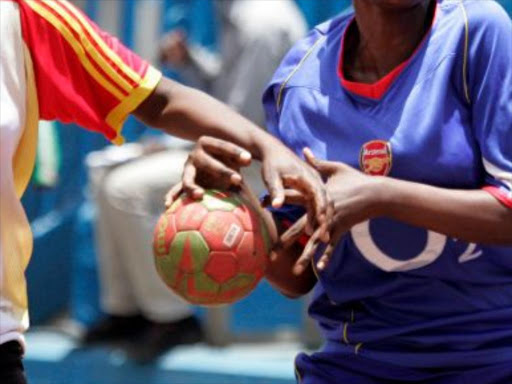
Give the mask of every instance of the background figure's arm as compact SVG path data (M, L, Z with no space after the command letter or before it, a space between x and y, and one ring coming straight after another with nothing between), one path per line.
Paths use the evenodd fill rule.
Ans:
M191 45L189 48L189 53L190 65L181 69L181 70L185 76L196 76L207 82L211 82L219 76L222 70L222 65L223 65L221 56L207 49L197 45Z
M239 53L237 65L232 67L230 87L226 91L226 103L232 107L237 111L255 122L260 122L264 121L264 113L261 98L265 88L270 80L273 73L278 66L287 47L278 47L279 43L273 40L260 31L258 34L245 42L243 47Z
M191 84L198 85L204 88L208 88L215 79L220 75L222 68L222 57L198 45L188 43L186 35L183 31L175 30L170 32L162 38L160 45L160 60L166 64L174 67L180 71L181 75L187 79Z

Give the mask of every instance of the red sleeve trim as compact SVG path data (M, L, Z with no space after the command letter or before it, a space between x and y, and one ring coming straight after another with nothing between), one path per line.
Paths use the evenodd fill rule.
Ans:
M310 237L305 234L302 234L297 241L297 243L303 247L305 247L307 244L310 238ZM288 220L284 220L283 219L282 224L285 229L288 229L292 227L294 223Z
M497 187L493 186L487 186L483 188L483 190L489 193L502 203L502 204L511 209L512 209L512 197L509 195L503 190Z

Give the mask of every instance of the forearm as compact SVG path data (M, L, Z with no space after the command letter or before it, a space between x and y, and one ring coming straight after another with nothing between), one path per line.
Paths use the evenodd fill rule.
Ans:
M316 283L317 279L312 268L312 263L308 267L302 274L298 275L293 273L294 267L297 260L303 251L303 247L298 244L294 244L286 249L280 248L274 250L275 257L272 258L266 271L266 278L272 286L284 295L290 298L297 298L309 293ZM274 220L274 217L267 211L263 211L262 216L265 223L270 232L272 238L276 238L278 233L280 237L285 229L278 224L280 220Z
M298 298L309 293L316 283L317 280L311 265L300 275L295 275L293 272L294 265L301 253L301 248L298 246L293 246L286 250L281 250L277 251L277 258L273 261L271 261L265 276L267 280L272 286L284 295L290 298Z
M276 139L222 103L202 92L182 85L169 79L163 79L153 94L135 111L135 115L146 124L187 140L195 141L202 136L211 136L232 142L246 149L257 159L261 159L265 151L269 151L272 146L279 143Z
M435 187L427 185L388 178L382 178L380 182L381 206L383 215L412 225L421 227L459 239L469 242L489 244L500 244L505 245L512 244L512 210L504 206L490 194L482 190L453 190Z

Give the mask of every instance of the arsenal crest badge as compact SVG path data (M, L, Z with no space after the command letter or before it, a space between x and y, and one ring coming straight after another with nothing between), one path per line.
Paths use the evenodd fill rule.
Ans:
M385 176L390 173L392 166L392 152L390 143L386 141L376 140L364 144L360 153L360 166L362 171L369 175L376 176Z

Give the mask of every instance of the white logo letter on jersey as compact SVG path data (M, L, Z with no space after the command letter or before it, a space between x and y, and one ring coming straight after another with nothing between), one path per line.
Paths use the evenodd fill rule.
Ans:
M381 269L388 272L403 272L421 268L432 263L439 258L443 251L447 242L447 237L442 235L428 230L428 236L426 245L423 251L411 259L403 261L394 259L381 251L373 239L370 230L370 222L366 221L353 227L351 231L354 242L361 253L368 261Z
M478 258L484 253L480 250L479 252L477 249L477 245L472 243L471 243L463 254L458 259L459 263L465 263Z

